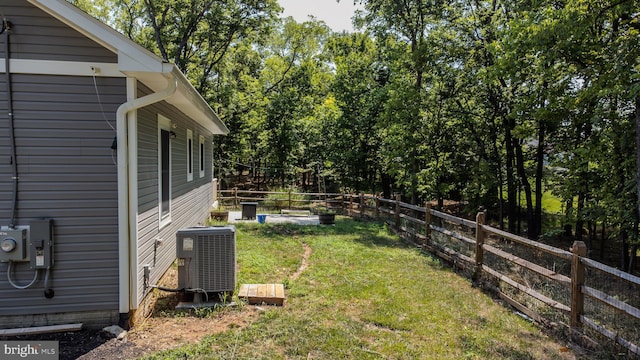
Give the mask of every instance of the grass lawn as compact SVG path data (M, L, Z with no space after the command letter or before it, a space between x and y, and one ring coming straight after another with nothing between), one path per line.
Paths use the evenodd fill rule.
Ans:
M571 359L575 356L560 344L550 339L536 327L499 304L434 258L405 244L380 224L360 222L339 217L335 226L307 226L242 224L237 226L238 283L285 283L287 299L283 307L266 306L257 321L246 327L238 327L206 338L199 344L151 355L147 359L465 359ZM305 244L312 249L306 270L294 281L289 278L301 265ZM244 311L242 306L233 309L224 309L219 311Z
M544 213L556 215L563 213L563 204L561 199L553 194L551 190L545 190L542 195L542 208ZM526 208L526 197L524 192L521 192L519 200L522 208ZM505 201L509 198L505 188L503 192L503 197ZM532 198L533 206L536 206L536 202L535 193L532 193ZM577 206L577 199L574 199L574 206Z

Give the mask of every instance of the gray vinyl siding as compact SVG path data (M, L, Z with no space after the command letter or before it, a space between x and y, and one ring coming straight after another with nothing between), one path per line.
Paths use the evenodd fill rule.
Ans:
M212 188L210 184L201 186L178 198L174 197L172 201L172 223L161 229L158 229L158 214L157 209L150 210L144 213L139 214L138 219L139 226L138 231L139 241L138 256L139 260L138 279L138 302L139 304L150 289L144 289L143 282L143 267L146 263L152 266L150 283L155 285L176 258L176 243L175 234L179 229L203 224L206 219L208 209L211 204L211 194ZM154 250L154 242L157 237L164 242Z
M0 8L4 17L13 24L10 41L12 58L19 59L73 61L88 61L112 63L117 63L117 55L69 27L26 1L6 0L0 0Z
M69 317L59 315L65 313L85 313L87 319L111 319L118 308L117 178L117 170L110 148L114 135L116 107L126 100L124 79L96 78L87 78L12 74L13 98L19 179L16 225L28 225L31 220L42 218L54 219L54 263L50 283L56 294L52 299L44 299L42 274L38 283L26 290L15 289L5 280L0 280L0 327L19 325L33 326L67 321ZM12 59L83 61L117 63L116 55L25 1L0 0L2 15L13 24L10 33L10 55ZM0 174L11 174L7 113L7 89L3 73L0 79L0 128L0 160ZM0 178L0 225L6 226L9 222L13 186L10 175ZM13 278L18 284L27 284L34 274L25 263L18 265ZM0 263L0 273L6 280L7 263ZM95 88L99 89L102 105L101 110ZM3 35L0 44L5 45Z
M143 266L147 264L152 266L150 283L156 283L175 259L175 233L181 228L203 224L207 218L212 199L211 155L212 149L212 135L174 107L163 102L138 111L138 143L139 147L138 196L139 206L138 225L138 301L141 301L145 294L143 283ZM158 210L158 124L158 112L169 119L177 126L171 130L176 133L176 138L171 140L172 186L171 223L163 228L159 229ZM187 181L187 129L193 130L194 150L193 158L194 172L193 181ZM205 176L200 179L198 170L199 159L198 140L200 135L205 136ZM162 245L156 247L154 243L157 238L163 239ZM149 92L143 87L139 96L144 96Z
M13 102L19 178L17 213L17 225L28 225L31 220L50 217L54 222L54 264L51 276L51 284L55 292L55 298L47 299L43 296L43 280L26 290L15 290L6 280L7 263L0 263L0 316L89 312L95 317L97 311L104 311L107 317L118 309L118 232L117 209L117 166L114 162L115 155L110 148L115 135L115 112L118 106L125 101L125 80L121 78L96 78L103 109L98 103L93 79L84 77L27 75L12 74ZM0 225L5 226L9 223L12 194L11 167L8 161L0 161L0 185ZM4 76L0 77L0 159L8 160L10 155L7 114L7 89ZM20 284L27 284L34 274L24 262L13 277Z
M50 281L56 297L47 300L43 295L43 280L27 290L15 290L6 280L7 263L0 263L0 328L18 325L34 326L85 320L99 322L112 320L119 310L119 272L118 233L118 196L116 154L110 148L115 135L117 107L126 101L126 79L12 74L17 160L20 178L18 197L17 225L28 225L31 220L45 218L54 219L54 265ZM155 283L175 259L175 232L180 228L201 224L206 218L211 201L211 135L174 107L164 102L139 110L139 185L138 237L137 296L139 302L144 295L142 265L153 265L151 283ZM118 63L118 56L25 1L0 0L2 15L12 23L10 47L12 59ZM172 141L172 222L160 230L158 220L157 113L163 114L177 124L177 138ZM0 74L0 174L6 174L0 178L0 226L9 225L12 189L7 113L5 74ZM194 181L186 182L186 129L193 130L194 150ZM198 171L199 152L197 147L199 134L206 137L206 175L200 179ZM28 284L33 274L25 263L19 265L13 279L20 284ZM164 243L155 249L154 244L159 237ZM101 105L94 87L94 80L99 90ZM140 96L147 94L148 90L141 87ZM5 43L0 35L0 45Z

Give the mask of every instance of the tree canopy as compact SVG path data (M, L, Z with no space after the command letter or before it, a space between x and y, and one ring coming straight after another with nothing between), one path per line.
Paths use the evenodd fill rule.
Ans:
M482 205L502 227L537 238L561 228L579 238L594 239L598 224L624 246L623 267L634 267L640 209L640 2L636 0L580 0L528 1L358 0L364 6L353 21L361 29L354 33L333 33L324 23L312 18L302 23L279 17L281 10L276 0L171 0L78 0L74 3L181 68L230 128L231 135L216 140L215 163L222 181L231 172L250 169L258 186L299 186L314 190L398 193L414 204L448 199L465 202L473 212ZM545 224L545 209L559 213L559 223ZM549 198L557 199L555 208L544 202Z

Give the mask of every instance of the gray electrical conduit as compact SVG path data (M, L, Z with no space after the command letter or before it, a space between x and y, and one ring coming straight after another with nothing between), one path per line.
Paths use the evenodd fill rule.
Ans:
M9 224L10 229L15 229L15 217L17 205L18 177L18 172L16 156L16 146L14 128L14 122L12 102L12 87L10 71L10 46L9 41L10 37L11 23L3 18L2 31L4 34L5 66L7 99L8 119L10 142L11 155L12 175L13 186L12 197L12 201ZM13 262L9 262L7 269L7 278L9 283L16 289L27 289L36 283L38 276L38 270L34 270L34 276L32 280L29 284L23 286L15 284L11 276L11 272L13 268Z
M5 19L3 19L2 30L5 36L5 69L7 93L7 106L8 112L10 144L11 154L12 176L13 184L11 214L8 228L15 229L15 217L17 205L18 179L18 171L16 155L16 146L14 130L14 122L12 102L12 87L10 71L10 49L9 38L11 27L11 23Z
M7 273L7 277L8 281L14 288L22 290L30 287L36 283L38 276L39 271L36 268L34 271L34 277L32 281L27 285L22 286L15 283L14 282L11 277L11 273L13 262L10 261L8 264Z
M10 37L11 23L3 18L2 29L5 41L4 47L5 53L5 66L8 116L9 124L9 129L11 156L12 174L13 187L12 196L12 201L9 225L9 229L15 229L15 220L17 205L18 181L18 171L16 155L16 147L12 98L12 87L10 67L10 46L9 41ZM7 280L15 289L27 289L37 282L39 271L35 268L33 280L28 285L19 285L14 282L11 276L13 266L13 262L9 261L7 269ZM48 281L48 272L47 274L47 283Z

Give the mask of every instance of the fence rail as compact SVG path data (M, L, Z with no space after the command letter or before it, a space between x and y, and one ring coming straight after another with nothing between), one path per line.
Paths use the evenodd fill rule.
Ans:
M601 336L625 348L629 356L640 357L640 278L587 258L586 245L581 241L574 242L568 251L537 242L493 227L484 223L485 213L478 213L475 221L458 217L440 210L432 209L429 203L422 207L402 202L399 198L387 199L369 195L308 193L287 192L243 191L233 189L220 191L219 200L238 206L241 201L260 201L265 205L276 200L290 208L304 207L312 209L320 204L341 210L346 215L356 218L368 218L384 221L401 237L449 262L479 285L493 291L502 299L524 314L540 322L562 326L578 338Z

